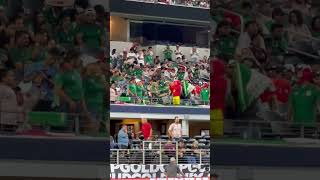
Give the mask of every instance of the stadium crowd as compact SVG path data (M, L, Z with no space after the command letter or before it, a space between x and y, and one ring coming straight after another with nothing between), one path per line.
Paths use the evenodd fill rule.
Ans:
M141 132L137 133L130 132L124 123L116 135L110 137L110 145L112 150L110 155L111 157L111 161L116 161L117 156L119 156L114 150L119 149L124 153L120 153L119 161L122 164L139 164L143 163L143 159L145 159L145 164L158 164L161 162L165 164L169 163L170 158L174 157L178 157L178 162L189 164L209 163L210 153L209 155L210 141L210 136L206 135L202 135L193 137L182 135L182 126L178 117L175 117L175 122L170 125L167 135L160 135L152 130L152 125L147 121L149 120L143 118L141 121Z
M293 122L306 127L316 128L317 119L317 107L319 104L320 93L319 89L320 83L320 65L318 61L320 56L320 38L319 34L320 30L319 6L315 1L301 0L275 1L270 0L264 1L248 1L250 0L236 1L231 0L229 1L215 1L214 4L216 11L211 12L212 17L216 24L216 30L212 37L211 52L215 59L222 61L226 64L226 79L228 83L227 92L226 109L227 118L238 119L250 113L256 115L257 112L265 112L270 111L279 114L283 119L283 124ZM255 107L251 106L245 109L240 109L239 99L241 99L239 84L244 82L238 80L241 75L243 81L247 81L244 74L240 74L237 68L240 62L240 68L244 67L263 75L266 79L255 79L258 81L271 81L268 86L263 92L259 93L255 100ZM241 32L242 23L244 26L243 32Z
M77 1L73 7L53 6L46 4L34 13L22 6L12 17L7 16L8 12L6 1L1 1L0 10L0 58L0 73L1 131L6 130L15 131L20 128L22 124L26 125L26 120L28 116L28 112L43 112L36 115L41 116L43 120L52 116L51 112L62 112L70 114L67 124L63 125L62 130L74 131L75 126L73 120L81 114L80 121L80 127L85 127L86 130L97 133L101 127L103 119L105 107L107 88L107 62L105 57L107 39L108 24L105 10L103 6L99 5L91 7L88 1Z
M152 46L145 49L141 48L136 42L134 45L128 50L130 51L125 50L119 53L114 48L111 53L111 84L110 93L111 103L122 103L157 104L192 105L204 105L209 103L209 72L210 72L208 60L207 56L201 57L195 46L190 51L190 59L187 59L180 49L180 45L177 45L175 50L172 50L169 45L163 50L163 58L153 52Z
M210 0L137 0L139 1L146 2L157 3L161 3L171 5L180 5L192 7L209 8L210 8Z

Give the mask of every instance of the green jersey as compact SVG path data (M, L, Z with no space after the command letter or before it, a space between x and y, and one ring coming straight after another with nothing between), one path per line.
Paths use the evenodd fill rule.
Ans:
M205 102L209 101L209 96L210 92L209 94L209 89L202 89L200 93L201 99L203 101L207 101Z
M164 59L172 59L172 57L173 51L170 49L165 49L163 53L164 55Z
M143 74L143 70L141 69L136 69L133 71L133 75L139 78L141 78Z
M135 96L137 92L136 87L136 85L132 83L130 83L129 86L129 96Z
M146 63L146 64L150 64L151 66L154 62L153 61L153 56L149 55L145 55L144 58L144 59Z
M144 87L142 86L138 86L137 84L136 89L137 96L140 98L143 98L144 91Z
M63 89L67 96L69 96L72 100L77 101L83 100L82 99L84 94L83 91L83 85L81 77L79 72L75 70L74 70L66 72L60 73L59 73L55 79L56 82L55 83L56 86Z
M288 42L285 38L277 39L269 38L271 39L267 39L266 43L266 47L271 47L271 52L273 56L276 56L285 54L287 51L288 46Z
M98 77L90 77L88 78L87 78L83 81L84 91L85 100L88 107L100 110L101 112L102 110L106 92L106 88L105 87L102 79Z
M227 55L228 57L232 57L234 56L237 44L237 39L232 36L227 36L229 37L221 37L217 43L217 47L216 49L217 53L215 54L220 55Z
M101 41L105 35L105 34L102 28L95 24L81 24L83 25L79 25L76 29L76 34L80 33L83 35L83 39L86 45L91 48L100 48L101 44Z
M32 49L30 48L12 48L10 49L9 50L9 54L11 58L14 63L26 63L32 61Z
M70 46L74 44L75 35L75 31L71 28L66 32L62 30L58 31L55 36L56 41L60 44L66 45Z
M316 86L312 85L307 85L305 86L299 86L294 88L290 96L289 101L292 107L293 113L293 120L296 125L303 125L309 127L315 127L316 117L317 104L319 100L319 90Z

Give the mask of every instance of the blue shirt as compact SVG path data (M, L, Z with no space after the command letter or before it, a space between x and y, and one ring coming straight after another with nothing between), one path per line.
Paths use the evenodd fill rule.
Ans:
M128 146L129 140L128 135L122 128L118 133L118 144L123 145L124 145Z

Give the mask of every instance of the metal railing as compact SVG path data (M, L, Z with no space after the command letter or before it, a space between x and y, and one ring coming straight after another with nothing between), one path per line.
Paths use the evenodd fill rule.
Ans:
M298 122L288 119L286 115L271 111L266 111L257 113L256 117L252 116L247 118L243 117L242 119L225 119L223 123L223 134L224 139L232 139L236 142L250 142L250 141L258 143L262 142L279 144L287 144L294 143L299 144L301 139L304 139L303 141L304 143L320 145L320 136L319 132L320 128L320 123L317 121L307 120L302 122ZM212 124L212 128L216 125ZM215 132L212 136L215 137ZM311 141L304 140L308 139Z
M141 148L131 149L110 149L110 160L111 164L167 164L170 162L170 158L173 157L176 159L178 164L210 164L210 151L209 146L206 146L206 149L201 149L179 148L177 143L172 142L169 146L167 142L155 141L144 141Z
M170 96L164 96L166 97L158 98L147 98L131 97L127 97L124 99L119 98L115 101L111 102L111 104L120 104L124 103L129 104L151 105L174 105L173 102L172 97ZM194 99L190 98L192 99L180 99L180 105L183 106L208 106L210 102L198 99Z
M210 9L210 3L207 3L206 6L196 5L188 5L186 1L184 0L169 0L165 2L164 2L157 0L128 0L126 1L131 1L147 3L162 4L178 6L188 7L197 8L206 9ZM195 0L198 2L202 2L204 0Z
M59 112L49 111L5 111L1 110L0 113L0 134L7 135L20 135L43 136L70 137L81 136L107 137L106 130L108 129L107 124L105 118L108 116L101 114L99 119L94 119L90 114L70 113Z

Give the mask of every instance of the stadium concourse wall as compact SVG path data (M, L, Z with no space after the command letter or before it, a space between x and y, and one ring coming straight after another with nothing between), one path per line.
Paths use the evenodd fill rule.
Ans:
M133 43L131 42L115 41L111 41L110 44L110 50L115 49L116 49L118 53L122 52L125 48L128 52L131 46L132 48ZM151 45L151 46L153 49L155 55L160 57L160 59L162 59L164 58L163 53L163 51L166 47L166 45ZM210 53L210 49L208 48L197 48L200 57L204 57L205 56L209 57ZM189 47L181 46L180 49L187 59L190 59L190 55L192 47ZM173 52L176 48L176 46L170 46L171 50L173 50ZM141 49L147 49L149 46L145 47L141 47ZM174 54L173 55L174 57Z

